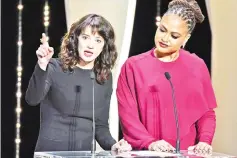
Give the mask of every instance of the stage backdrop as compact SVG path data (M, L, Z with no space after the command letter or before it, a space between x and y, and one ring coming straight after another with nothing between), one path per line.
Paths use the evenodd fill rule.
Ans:
M69 29L72 23L87 14L92 13L99 14L106 18L110 22L114 28L116 36L116 44L118 52L118 59L115 67L113 70L113 92L111 100L110 113L110 117L109 121L110 125L110 130L113 137L118 141L119 133L119 126L118 113L116 95L115 93L116 89L118 76L120 72L120 69L125 60L128 58L129 52L134 20L136 4L136 0L79 0L65 0L65 8L67 23L67 28Z
M236 145L237 139L237 91L237 69L237 39L236 41L237 33L237 0L228 0L223 2L215 0L206 0L209 17L211 26L212 34L212 79L218 103L218 108L216 109L217 119L217 127L216 132L213 143L214 151L228 153L233 155L237 155L237 149Z

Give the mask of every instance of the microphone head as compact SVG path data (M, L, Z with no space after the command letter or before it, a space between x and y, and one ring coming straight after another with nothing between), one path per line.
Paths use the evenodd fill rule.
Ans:
M91 70L90 77L93 81L95 78L95 73L92 71Z
M80 85L76 85L75 88L76 93L79 93L81 88Z
M164 74L167 80L170 80L171 76L170 76L169 72L165 72Z

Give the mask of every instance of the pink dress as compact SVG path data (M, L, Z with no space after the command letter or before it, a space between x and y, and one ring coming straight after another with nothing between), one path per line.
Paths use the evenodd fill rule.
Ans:
M123 133L125 139L132 145L133 149L147 149L151 142L163 139L175 147L176 137L176 128L174 110L172 98L172 90L169 82L165 77L164 73L169 72L174 86L176 99L180 131L180 146L181 150L185 150L190 146L194 145L199 141L211 144L214 134L216 126L216 118L214 110L213 110L217 105L208 70L203 60L194 54L192 54L182 49L181 48L179 56L174 62L163 62L157 59L154 55L154 49L136 56L131 57L126 61L122 67L118 82L117 92L119 115Z

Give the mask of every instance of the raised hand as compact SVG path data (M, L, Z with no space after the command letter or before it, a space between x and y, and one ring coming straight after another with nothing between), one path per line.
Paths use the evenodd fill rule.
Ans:
M40 46L37 50L36 53L38 59L38 63L41 69L45 71L49 62L52 57L54 53L54 51L53 47L50 47L48 43L48 38L43 32L42 36L41 40L40 40L42 44Z

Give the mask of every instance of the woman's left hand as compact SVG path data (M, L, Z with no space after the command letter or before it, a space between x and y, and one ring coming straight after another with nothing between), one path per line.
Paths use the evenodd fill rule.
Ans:
M131 145L126 141L123 139L120 140L120 141L114 144L111 148L112 151L123 152L127 151L131 151L132 149Z
M212 152L212 146L211 146L208 144L204 142L200 142L194 146L191 146L187 149L190 150L191 150L195 152L196 153L200 153L201 154L202 153L207 154L211 154Z

